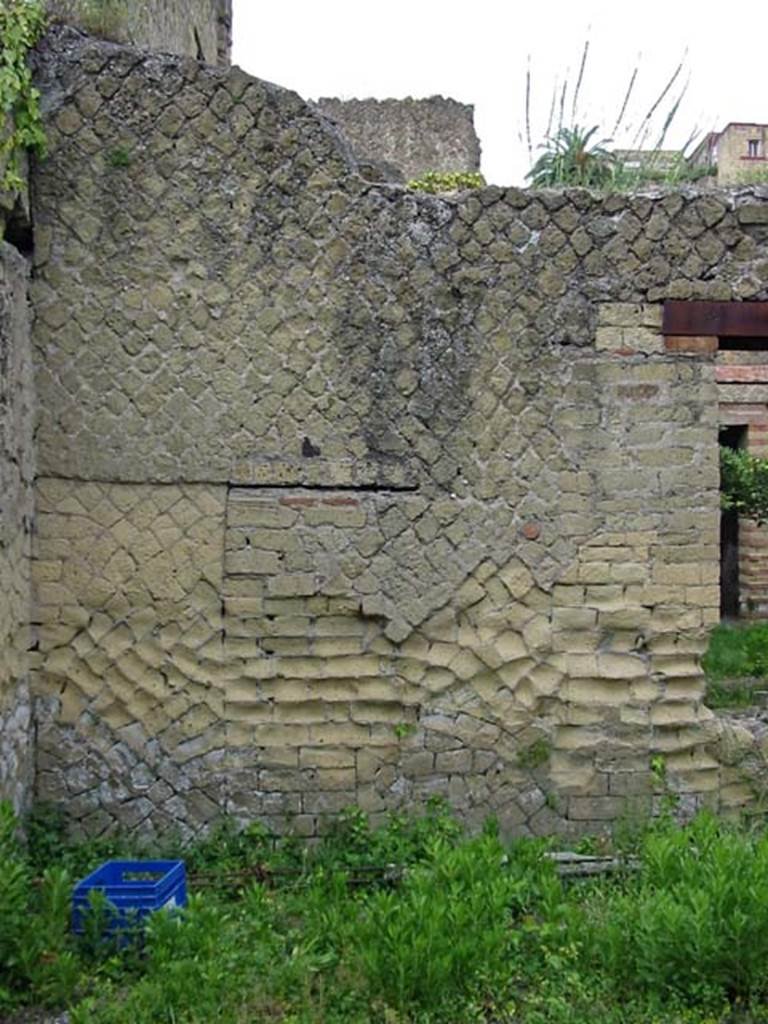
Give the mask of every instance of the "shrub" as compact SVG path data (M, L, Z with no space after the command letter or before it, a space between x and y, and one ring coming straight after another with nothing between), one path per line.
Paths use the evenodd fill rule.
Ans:
M478 172L466 172L462 171L448 172L429 171L418 177L407 182L407 187L417 190L433 194L459 191L469 189L475 189L484 187L486 183L482 175Z
M763 677L768 675L768 624L758 623L753 625L738 627L723 625L716 627L712 632L708 649L702 660L702 666L708 677L713 680L718 680L751 677Z
M38 886L33 885L32 871L18 841L16 820L9 803L0 803L0 1009L9 1008L29 994L33 994L36 1001L57 1006L71 997L80 978L81 968L69 931L71 879L63 868L47 867Z
M389 1007L404 1015L420 1009L435 1011L447 1005L461 1005L481 983L492 989L509 972L519 941L514 922L531 897L533 881L525 863L508 857L496 837L485 835L454 848L440 841L435 845L431 861L408 872L399 891L379 890L364 898L348 929L349 956L364 980L365 988Z
M616 163L615 158L604 146L611 140L591 141L598 129L597 125L588 130L575 125L571 128L563 126L541 146L544 150L526 176L534 187L604 187L611 181Z
M583 126L594 119L580 107L583 86L588 77L589 38L584 44L574 82L567 71L564 81L553 84L546 129L534 131L532 120L533 82L530 61L527 69L525 86L524 139L527 148L530 169L526 177L534 187L558 187L579 186L608 191L630 191L652 183L676 184L703 176L701 170L690 168L684 154L698 133L693 131L675 159L670 160L670 153L664 148L667 135L676 117L687 90L687 85L679 86L685 60L680 61L663 84L656 98L644 114L633 108L636 86L641 70L639 62L632 68L625 89L611 89L619 104L615 118L601 126L597 124L588 129ZM641 154L638 163L625 161L621 149L616 153L609 152L606 145L622 138L622 147ZM603 135L602 142L592 141L595 135ZM538 157L534 157L535 150L542 151ZM535 137L542 140L534 147Z
M708 815L700 815L687 830L670 826L648 834L642 852L642 872L638 883L621 890L603 888L587 901L571 919L572 937L583 947L588 964L601 970L621 992L642 991L681 996L688 1002L722 1003L723 998L748 1000L768 994L768 888L764 885L768 866L768 837L741 833Z
M768 459L758 457L742 449L734 450L721 445L720 450L721 482L721 507L725 510L732 510L742 516L753 519L760 525L768 520Z
M542 841L522 840L506 849L490 825L480 837L465 839L441 802L419 818L394 817L383 829L373 830L363 812L349 808L329 837L302 852L254 826L239 833L226 823L206 843L184 852L189 865L206 869L205 881L192 875L190 904L184 914L152 916L142 946L116 950L99 941L75 943L67 934L70 879L54 867L37 885L8 807L2 811L0 833L0 1013L20 1002L68 1004L70 1024L157 1024L227 1024L279 1020L290 1024L450 1024L459 1021L514 1021L526 1024L715 1024L768 1021L768 895L763 884L768 867L768 839L702 816L685 830L666 820L637 839L641 870L604 880L562 884ZM231 888L230 871L249 866L264 868L264 882ZM359 870L389 856L405 869L394 878ZM54 858L57 850L42 834L39 816L35 844L39 855ZM742 1018L732 1012L750 1002L750 1016Z

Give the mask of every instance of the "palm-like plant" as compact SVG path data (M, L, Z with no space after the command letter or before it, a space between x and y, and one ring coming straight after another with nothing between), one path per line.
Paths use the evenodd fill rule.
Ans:
M592 143L593 137L598 130L597 125L587 130L575 125L571 128L561 126L556 133L545 141L540 148L544 150L526 176L535 187L560 187L565 186L602 187L611 180L616 166L616 159L605 147L611 140L605 139Z

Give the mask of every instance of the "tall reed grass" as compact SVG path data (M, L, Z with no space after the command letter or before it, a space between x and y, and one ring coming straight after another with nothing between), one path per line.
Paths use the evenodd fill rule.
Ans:
M602 125L588 110L581 110L582 91L589 72L590 42L587 38L581 52L574 81L567 72L562 82L555 81L552 87L546 126L539 135L532 123L533 76L530 59L526 71L523 140L527 150L530 169L527 176L534 185L559 186L577 184L610 190L629 190L651 182L674 184L697 179L712 171L708 168L692 168L685 156L701 133L697 126L692 127L675 158L664 147L678 116L689 85L684 56L664 79L651 104L638 108L635 100L642 69L640 59L631 67L625 88L616 91L620 98L615 116ZM641 154L640 160L630 161L617 155L617 151L633 151Z

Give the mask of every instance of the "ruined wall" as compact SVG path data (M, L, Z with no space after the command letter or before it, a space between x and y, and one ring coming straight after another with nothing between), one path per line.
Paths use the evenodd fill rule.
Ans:
M31 796L32 772L28 650L31 614L30 583L31 531L33 502L33 410L31 352L27 303L28 267L25 259L11 246L0 241L0 799L10 799L18 811L23 808Z
M326 116L335 121L351 144L357 158L363 162L398 168L405 180L420 176L429 171L478 171L480 167L480 144L474 128L474 108L451 99L436 96L427 99L347 100L320 98L314 105Z
M687 191L632 196L490 188L450 199L365 183L348 165L342 143L298 96L247 76L80 42L53 61L57 91L49 96L50 157L35 173L35 350L40 412L35 578L40 629L38 793L61 801L83 829L95 833L118 822L146 831L173 824L193 832L225 812L314 835L328 816L354 801L375 815L442 794L472 823L493 812L510 832L591 828L653 800L652 758L661 755L685 807L739 805L750 797L737 765L720 754L721 726L704 705L699 658L718 613L717 393L712 349L660 334L664 298L765 298L765 250L735 208L751 196Z
M144 50L178 54L203 60L209 64L229 65L231 56L232 26L232 0L101 0L46 0L51 17L79 27L90 33L130 44Z

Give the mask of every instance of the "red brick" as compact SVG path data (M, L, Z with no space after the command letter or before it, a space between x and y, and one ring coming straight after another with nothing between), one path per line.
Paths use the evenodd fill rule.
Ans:
M687 336L667 335L664 339L665 348L667 352L685 355L705 356L714 354L718 348L718 336Z
M717 382L756 383L768 383L768 366L753 365L749 366L739 365L721 365L715 367L715 378Z

